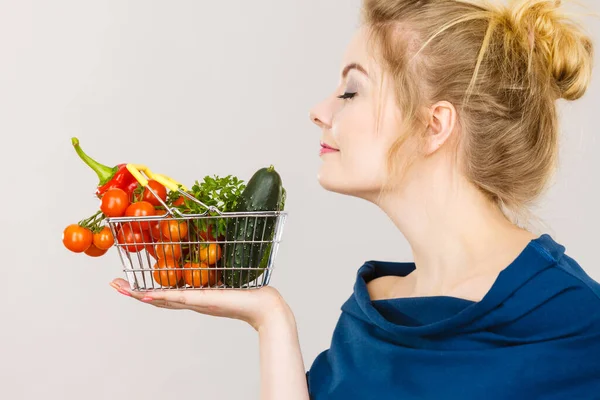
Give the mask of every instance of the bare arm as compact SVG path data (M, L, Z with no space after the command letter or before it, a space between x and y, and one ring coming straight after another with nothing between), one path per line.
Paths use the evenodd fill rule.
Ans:
M292 312L288 309L287 304L281 304L279 309L274 312L269 320L265 321L257 330L259 334L261 383L261 400L309 400L308 388L306 382L305 369L300 348L296 324Z
M203 314L237 319L247 322L258 332L260 349L261 391L261 400L309 400L307 384L294 315L289 307L277 290L269 286L254 290L199 290L136 292L130 291L128 283L121 279L116 279L110 284L121 293L157 307L173 309L187 309Z

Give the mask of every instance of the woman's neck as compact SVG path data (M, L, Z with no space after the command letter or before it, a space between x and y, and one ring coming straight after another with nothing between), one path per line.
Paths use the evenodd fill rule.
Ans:
M414 273L414 295L441 295L452 293L455 289L469 280L498 273L512 262L535 235L511 223L497 206L488 201L478 189L457 174L451 175L430 171L429 180L413 179L402 187L401 194L390 192L378 201L378 205L392 220L409 242L417 269Z

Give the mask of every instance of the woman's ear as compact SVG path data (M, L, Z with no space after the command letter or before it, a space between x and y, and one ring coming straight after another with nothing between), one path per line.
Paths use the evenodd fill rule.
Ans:
M440 101L431 106L430 111L430 117L428 123L424 147L425 154L429 155L435 152L447 142L452 134L456 124L457 114L456 110L452 104L446 101Z

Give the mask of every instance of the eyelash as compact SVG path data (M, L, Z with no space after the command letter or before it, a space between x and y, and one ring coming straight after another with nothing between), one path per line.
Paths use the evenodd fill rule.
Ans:
M358 93L356 92L346 92L343 95L337 96L339 99L351 99Z

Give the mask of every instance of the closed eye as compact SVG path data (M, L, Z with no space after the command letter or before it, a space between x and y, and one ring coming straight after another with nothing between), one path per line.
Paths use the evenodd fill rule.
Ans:
M343 95L337 96L337 98L342 99L351 99L358 93L356 92L345 92Z

